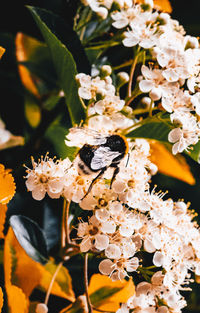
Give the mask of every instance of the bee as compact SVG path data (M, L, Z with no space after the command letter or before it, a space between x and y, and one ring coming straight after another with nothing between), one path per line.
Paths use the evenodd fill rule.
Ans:
M93 186L97 180L101 177L109 167L114 168L113 174L110 185L112 189L112 185L116 177L120 170L119 165L122 159L127 155L129 148L128 143L125 137L121 135L117 134L113 134L105 136L98 132L94 130L81 127L74 127L70 129L70 133L76 136L81 136L82 138L84 134L87 141L83 146L78 152L77 157L77 163L79 174L90 175L93 173L97 173L97 175L92 181L86 193L82 199L84 199L91 191Z

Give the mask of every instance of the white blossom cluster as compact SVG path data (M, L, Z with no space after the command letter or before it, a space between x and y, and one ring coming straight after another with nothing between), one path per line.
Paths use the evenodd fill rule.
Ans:
M185 149L187 151L198 142L200 135L200 124L199 122L200 112L200 50L198 38L185 34L184 29L177 20L171 18L169 14L161 12L161 13L154 9L152 0L147 0L142 4L135 4L135 1L120 1L119 9L109 13L113 21L112 26L118 30L124 29L122 43L126 47L133 47L137 46L140 52L147 50L151 56L151 62L141 67L142 78L139 83L139 87L144 96L148 95L155 106L161 103L162 109L170 113L171 122L176 126L169 134L168 140L173 144L172 154L182 153ZM97 6L108 11L114 1L105 1L87 0L84 5L89 5L94 12L93 6Z
M97 180L90 192L84 197L92 181L98 173L84 174L79 167L79 154L72 163L69 159L55 161L47 156L37 163L32 159L33 169L27 169L26 186L32 193L33 198L37 200L43 199L46 193L52 198L64 197L69 201L77 202L83 210L87 210L90 216L87 221L80 220L77 229L77 243L79 243L81 252L90 252L100 254L103 258L99 265L99 270L102 274L110 276L113 281L125 278L133 272L145 273L145 267L143 267L143 253L148 254L152 260L153 272L149 277L150 281L143 281L137 285L135 294L119 309L117 313L127 313L133 309L138 313L178 313L186 306L186 302L180 292L189 289L188 284L192 281L191 274L200 275L200 231L197 224L193 221L195 214L188 209L188 205L182 200L175 202L171 199L164 200L164 193L151 190L149 183L151 176L157 172L157 168L149 159L150 149L149 144L145 139L128 140L129 154L121 161L119 166L120 170L110 189L110 184L113 173L113 168L109 167L101 178ZM69 146L75 146L80 148L85 144L91 141L91 131L97 131L103 136L111 134L126 128L134 122L120 112L125 104L116 93L110 77L100 78L92 78L84 74L78 74L77 79L79 83L79 96L90 101L87 115L88 125L84 126L82 135L77 136L76 132L70 130L65 143ZM102 97L99 101L99 93ZM118 116L118 122L114 116Z

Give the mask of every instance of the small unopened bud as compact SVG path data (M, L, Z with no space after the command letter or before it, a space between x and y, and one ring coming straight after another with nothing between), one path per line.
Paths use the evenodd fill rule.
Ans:
M117 79L116 84L118 89L120 88L129 81L129 75L125 72L119 72L117 75Z
M144 79L142 75L138 75L140 76L137 76L136 80L138 81L136 82L139 82Z
M185 37L185 49L190 49L188 48L194 49L199 47L199 42L197 38L193 36L188 35L186 36Z
M160 24L164 25L168 24L168 23L170 19L170 15L166 13L162 12L159 16L158 19L160 23Z
M143 97L141 100L141 102L145 108L148 108L146 109L150 108L151 102L152 101L150 97Z
M176 202L175 206L176 204L176 209L180 210L182 213L186 213L187 209L187 204L186 203L182 201L180 201Z
M39 303L38 305L37 303L36 309L36 313L47 313L48 312L48 308L46 304L44 303Z
M162 94L161 95L161 90L157 88L153 88L150 92L149 94L152 100L155 101L159 100L160 99Z
M158 169L157 165L153 163L152 162L149 166L150 173L151 175L155 175L157 173Z
M110 65L103 65L100 70L100 76L103 77L110 76L112 72L112 69Z
M127 106L125 105L122 110L123 112L129 116L131 116L133 112L133 109L129 106Z
M153 1L154 0L144 0L142 6L143 10L146 11L152 10L153 6L154 6Z
M103 19L106 19L108 14L108 10L107 9L103 7L99 7L97 11L96 10L97 15Z

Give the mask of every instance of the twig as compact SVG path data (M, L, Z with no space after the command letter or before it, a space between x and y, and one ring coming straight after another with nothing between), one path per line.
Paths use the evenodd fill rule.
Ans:
M88 253L85 253L84 260L84 284L86 297L88 309L88 313L92 313L93 312L93 308L91 303L88 291Z
M44 304L45 303L47 306L49 298L54 282L59 271L63 264L63 261L59 263L53 275L50 283L46 294L45 300Z
M132 91L132 85L134 73L138 58L139 54L139 50L140 48L139 46L135 57L132 64L130 71L128 87L128 97L131 97Z

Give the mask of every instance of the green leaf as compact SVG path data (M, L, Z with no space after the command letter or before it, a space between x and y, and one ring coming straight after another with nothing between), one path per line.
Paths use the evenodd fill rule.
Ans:
M58 77L61 89L64 91L67 105L69 113L71 118L72 124L79 124L81 120L83 120L85 116L81 101L78 95L78 86L75 77L77 73L76 64L72 55L66 47L58 38L54 33L52 29L47 26L47 20L51 18L51 13L45 10L28 6L28 7L46 42L50 50L51 54Z
M69 295L74 296L72 290L72 280L70 275L66 267L62 266L59 270L59 271L56 277L56 281L60 287L63 292L66 293L71 294ZM59 265L50 261L43 267L52 275L52 277L55 272L58 266Z
M187 152L188 157L189 156L194 160L199 163L200 163L200 140L196 145L192 146L192 149Z
M44 264L47 262L48 257L46 241L42 231L36 223L30 219L24 216L18 215L13 215L10 219L10 224L14 232L16 237L20 244L29 256L34 260L39 263Z
M48 129L45 134L45 138L51 142L51 144L53 144L55 152L58 157L63 159L67 157L72 161L73 160L75 155L76 149L75 147L68 147L65 143L66 136L68 132L68 129L60 124L52 124Z
M168 135L169 133L172 128L170 124L157 117L159 116L155 116L151 118L149 118L144 120L145 123L137 128L129 132L129 133L125 135L130 138L139 138L154 139L163 142L168 142Z

